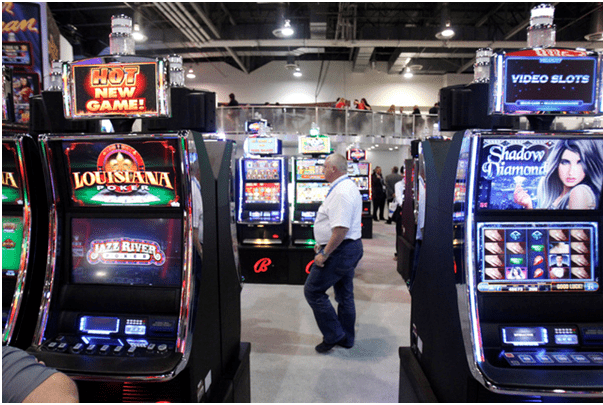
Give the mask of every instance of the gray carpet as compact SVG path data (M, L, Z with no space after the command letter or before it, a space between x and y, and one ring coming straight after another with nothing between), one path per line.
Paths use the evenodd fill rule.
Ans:
M394 259L395 245L395 227L382 221L373 224L373 239L363 239L364 255L356 271L355 292L357 315L357 327L356 344L351 350L337 347L327 354L319 354L313 348L323 340L311 311L303 295L303 286L254 284L245 284L242 294L242 341L251 342L251 398L253 403L391 403L398 402L399 366L398 347L409 346L410 296L403 280L397 272Z

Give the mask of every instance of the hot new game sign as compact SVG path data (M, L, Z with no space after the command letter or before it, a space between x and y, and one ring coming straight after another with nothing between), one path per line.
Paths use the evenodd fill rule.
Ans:
M70 118L92 118L121 116L132 117L151 117L168 116L166 99L167 95L165 75L162 62L111 63L101 64L89 64L99 59L93 59L83 62L76 62L71 65L71 99L66 106L66 115Z

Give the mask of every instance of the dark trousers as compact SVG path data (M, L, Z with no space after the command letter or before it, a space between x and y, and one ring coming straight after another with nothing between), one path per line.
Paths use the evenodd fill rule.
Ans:
M384 220L384 218L385 196L378 196L373 198L373 219L378 220L376 219ZM380 216L376 216L378 211L380 212Z
M355 325L356 315L353 288L353 281L355 269L363 254L363 246L360 238L354 241L345 239L330 255L322 268L313 264L304 287L304 295L314 314L318 326L323 336L323 341L328 344L333 344L345 338L348 345L353 345L355 337ZM338 304L336 312L326 292L330 287L334 287L335 299Z

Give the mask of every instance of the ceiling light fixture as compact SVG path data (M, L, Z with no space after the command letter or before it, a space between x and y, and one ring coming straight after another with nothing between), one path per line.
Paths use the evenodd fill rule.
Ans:
M195 76L193 69L191 67L188 71L187 75L186 76L187 78L192 79L196 78L196 74Z
M302 77L302 73L300 68L298 67L297 67L294 72L293 75L296 77Z
M291 27L290 20L285 20L283 26L273 30L273 35L279 38L283 38L293 36L294 32L293 28Z
M136 42L143 42L147 40L147 36L141 31L140 26L139 24L134 24L133 28L132 37Z
M445 25L441 31L436 34L436 38L443 40L454 38L455 32L451 27L451 25L449 21L445 24Z
M412 71L408 68L406 68L403 75L404 78L409 79L413 77L413 75Z

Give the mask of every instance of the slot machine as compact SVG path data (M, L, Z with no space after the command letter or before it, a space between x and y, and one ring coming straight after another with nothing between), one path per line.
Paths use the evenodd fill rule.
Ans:
M372 238L372 230L373 222L371 212L372 191L371 178L371 163L364 161L366 158L366 151L359 149L351 149L346 152L348 163L348 177L354 181L362 197L362 238Z
M246 282L267 282L286 283L288 278L286 252L289 241L289 224L287 186L288 182L287 159L280 155L282 151L282 142L277 138L258 136L251 136L246 139L244 146L246 155L238 159L236 194L237 233L242 274Z
M533 49L493 56L489 100L491 114L515 116L527 115L533 130L470 130L458 132L453 138L438 187L440 191L438 201L431 201L426 220L426 232L412 293L411 348L438 399L447 402L550 400L559 401L597 401L603 398L603 298L600 247L603 219L601 196L603 165L603 130L552 131L545 124L565 116L601 115L601 58L599 54L581 50Z
M315 242L313 232L313 226L317 210L326 197L330 186L324 177L324 162L331 149L329 137L306 136L308 137L299 137L298 146L299 153L304 157L292 157L291 161L293 178L293 190L291 223L292 227L291 234L291 241L293 245L303 245L314 246Z
M26 133L26 128L21 124L15 122L13 111L12 80L11 69L3 66L3 119L2 150L2 343L25 349L30 345L35 325L30 320L35 319L40 302L42 289L40 273L44 271L45 239L47 228L46 200L41 161L36 143L32 137Z
M330 139L326 136L319 135L318 130L313 128L310 136L300 136L298 142L298 152L303 155L291 157L292 186L291 205L291 225L290 270L290 284L304 284L308 274L315 255L314 248L315 243L313 229L317 211L327 195L330 185L324 178L324 162L331 149Z
M202 134L194 130L175 127L183 122L200 131L206 130L210 121L198 107L203 95L172 81L178 77L178 61L121 54L105 56L63 64L63 107L66 118L73 120L93 120L110 119L114 128L127 128L136 117L143 120L147 132L128 132L73 134L44 134L39 137L44 161L50 208L50 233L43 293L33 341L27 351L49 366L64 372L76 380L82 402L136 402L159 401L182 402L248 400L248 345L244 348L240 341L240 284L232 247L219 249L217 243L230 238L230 222L218 214L218 207L228 206L227 188L220 187L228 173L224 162L231 151L221 148L223 158L211 164ZM131 19L114 15L111 26L131 30ZM187 120L173 123L179 113ZM128 35L115 35L121 42Z

